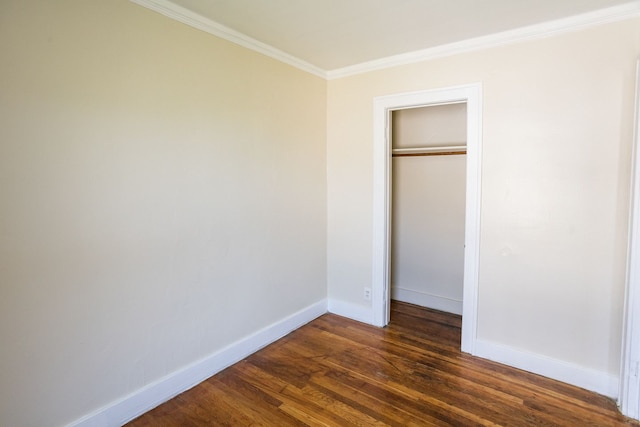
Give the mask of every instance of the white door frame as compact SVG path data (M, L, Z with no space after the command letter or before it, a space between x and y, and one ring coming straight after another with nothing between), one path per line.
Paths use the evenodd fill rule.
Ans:
M632 165L632 173L628 248L627 255L627 266L624 321L623 328L623 346L620 379L620 390L618 403L623 414L634 419L640 419L640 279L640 59L636 68L635 126L634 131Z
M384 326L389 322L390 308L390 210L391 194L390 190L391 162L390 121L392 111L402 109L465 102L467 106L466 209L465 216L464 282L463 287L462 351L473 354L475 349L477 322L479 245L480 239L481 144L482 136L482 87L480 83L431 90L378 97L374 99L374 183L373 206L373 261L372 294L373 322L376 326Z

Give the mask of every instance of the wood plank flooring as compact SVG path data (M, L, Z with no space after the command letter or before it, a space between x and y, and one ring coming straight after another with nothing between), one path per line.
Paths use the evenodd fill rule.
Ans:
M640 424L624 418L610 399L581 389L464 354L459 351L461 317L393 301L391 323L385 328L377 328L330 314L324 315L128 424L132 427L155 426L464 426L640 426Z

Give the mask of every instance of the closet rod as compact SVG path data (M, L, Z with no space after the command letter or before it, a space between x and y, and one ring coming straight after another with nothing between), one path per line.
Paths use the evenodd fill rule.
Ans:
M418 156L433 156L450 155L454 155L467 154L466 146L462 145L457 146L451 146L429 147L405 148L392 149L392 157Z
M441 152L421 153L397 153L392 154L392 157L399 157L422 156L434 156L457 155L462 155L467 153L465 149L460 151L445 151Z

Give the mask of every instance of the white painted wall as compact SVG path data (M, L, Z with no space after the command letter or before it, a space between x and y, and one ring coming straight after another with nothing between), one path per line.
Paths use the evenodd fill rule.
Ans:
M609 382L607 390L615 389L619 367L627 225L635 61L640 52L640 20L634 19L553 37L392 68L329 81L328 93L328 297L365 317L372 305L362 298L362 288L372 281L372 185L373 97L478 82L483 83L483 149L478 324L478 339L536 361L558 361L554 366L566 366L578 374L593 373L600 384Z
M58 426L67 424L198 361L326 298L326 81L184 25L126 1L59 1L3 1L0 7L0 373L0 426Z
M464 254L465 193L466 155L454 156L393 157L392 165L391 295L394 299L462 315ZM466 103L454 104L393 111L392 142L393 148L401 148L461 145L466 145Z

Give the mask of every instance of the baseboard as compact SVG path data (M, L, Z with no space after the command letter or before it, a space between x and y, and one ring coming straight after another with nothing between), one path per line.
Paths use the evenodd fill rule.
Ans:
M329 299L328 304L328 311L331 313L365 323L369 324L373 324L373 312L372 308L354 304L338 300Z
M455 314L462 315L462 301L452 299L427 293L417 291L394 286L391 289L391 298L400 301Z
M556 380L583 388L617 400L619 392L619 377L559 360L527 352L510 347L478 339L475 344L475 356L481 357Z
M284 336L303 325L327 312L327 300L325 299L307 307L245 338L240 340L205 358L181 369L118 400L70 424L70 427L108 427L121 426L164 402L196 385L229 366L241 360L260 349Z

